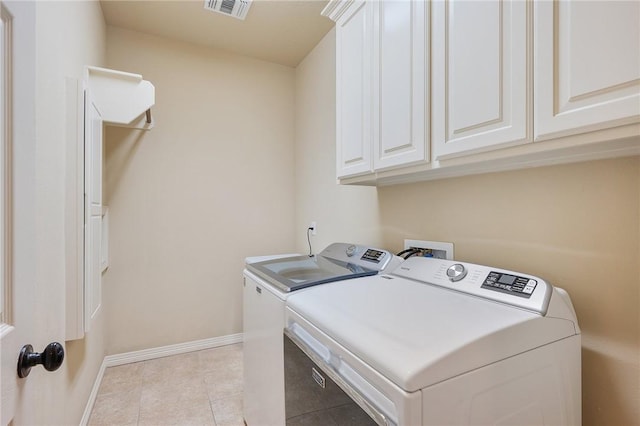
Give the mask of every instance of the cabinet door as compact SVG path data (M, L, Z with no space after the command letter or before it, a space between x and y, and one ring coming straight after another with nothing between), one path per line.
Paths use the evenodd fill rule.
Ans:
M433 145L436 159L449 155L490 149L507 144L525 143L530 140L530 115L531 95L528 83L531 49L528 45L528 35L531 29L529 1L456 1L450 0L433 2L433 29L432 58L433 64L432 109Z
M535 27L534 31L535 59L535 138L539 139L591 131L639 121L640 115L640 1L541 1L535 3Z
M84 173L85 216L84 231L84 305L85 312L84 323L84 331L89 333L93 320L101 306L102 289L101 285L102 213L102 181L103 139L103 122L100 114L88 89L85 94L84 152L85 156Z
M244 377L243 390L243 411L246 424L250 426L261 425L280 425L285 423L284 398L284 358L283 339L284 317L284 302L271 293L258 282L245 275L243 294L243 373Z
M367 2L355 2L336 23L336 106L337 178L372 172L371 152L371 91L372 65L371 61L372 45L372 4Z
M373 60L374 79L373 94L374 116L373 143L374 169L376 170L428 160L427 140L429 119L427 103L429 73L427 45L428 3L423 1L382 1L374 3L374 31Z

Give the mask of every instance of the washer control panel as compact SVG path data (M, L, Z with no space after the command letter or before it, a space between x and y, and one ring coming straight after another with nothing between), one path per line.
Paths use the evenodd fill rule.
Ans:
M381 249L354 244L344 243L333 243L327 247L317 255L320 257L346 263L360 266L369 269L380 271L385 269L394 258L393 254L385 250Z
M366 251L362 256L361 259L367 261L378 263L384 258L385 254L385 252L383 251L369 248Z
M505 293L526 298L530 298L534 291L537 284L536 280L531 278L504 273L495 271L491 271L481 286L483 288Z

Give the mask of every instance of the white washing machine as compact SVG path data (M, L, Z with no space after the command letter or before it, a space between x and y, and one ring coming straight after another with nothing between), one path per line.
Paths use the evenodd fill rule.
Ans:
M388 274L350 280L347 286L329 284L291 295L286 302L285 359L286 425L378 424L387 425L477 425L482 424L581 425L581 351L580 329L568 294L537 277L496 268L439 259L413 257Z
M283 338L285 301L289 295L305 291L314 286L331 282L342 284L348 279L373 275L401 264L402 259L385 250L346 243L333 243L316 256L294 255L267 256L247 258L244 273L243 306L243 357L244 363L243 410L246 424L250 426L269 425L285 425L284 369Z

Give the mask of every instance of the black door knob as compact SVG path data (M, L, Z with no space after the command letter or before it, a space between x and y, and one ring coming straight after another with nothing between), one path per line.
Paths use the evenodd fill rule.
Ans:
M32 345L28 344L22 347L19 355L17 368L18 372L18 377L23 378L27 377L29 375L31 368L41 363L47 371L55 371L60 367L64 359L64 348L59 342L53 342L46 346L46 347L42 353L33 352L33 348Z

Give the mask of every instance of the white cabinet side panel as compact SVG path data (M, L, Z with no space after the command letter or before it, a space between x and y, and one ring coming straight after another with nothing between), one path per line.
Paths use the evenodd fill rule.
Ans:
M73 78L66 78L66 135L67 145L66 153L65 192L66 196L65 207L65 248L66 256L65 280L66 290L65 313L66 320L65 341L80 339L84 337L84 213L85 209L84 202L84 94L80 80Z

